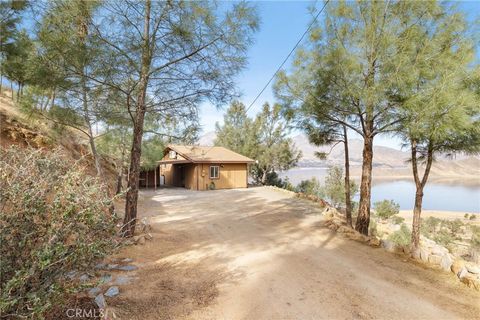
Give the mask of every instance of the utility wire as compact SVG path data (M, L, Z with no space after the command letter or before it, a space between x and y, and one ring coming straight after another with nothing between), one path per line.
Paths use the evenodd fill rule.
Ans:
M283 61L269 80L259 93L245 111L248 112L248 111L258 99L278 73L282 68L286 62L301 42L305 36L310 30L317 20L320 15L323 11L330 0L327 0L323 6L320 10L316 15L313 20L292 49L287 56Z

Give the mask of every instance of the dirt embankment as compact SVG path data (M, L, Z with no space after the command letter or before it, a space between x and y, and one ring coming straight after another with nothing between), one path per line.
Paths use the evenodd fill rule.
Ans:
M153 239L142 246L131 246L121 251L117 256L133 258L139 269L135 271L136 281L120 288L120 295L107 301L121 319L475 319L480 314L479 293L459 283L451 273L433 270L391 253L348 240L320 226L322 219L317 206L311 202L293 197L291 194L267 188L197 192L180 189L166 189L142 192L139 204L139 217L147 217L153 228Z
M83 159L87 165L89 174L96 175L93 158L89 149L88 142L84 136L76 130L66 127L60 128L50 121L39 116L25 114L20 111L18 106L13 102L10 96L3 93L0 96L0 148L7 148L13 145L20 147L30 147L38 149L42 149L47 152L55 148L61 148L65 151L67 155L76 160ZM114 189L116 175L112 160L103 158L102 163L106 181L108 181L111 188Z

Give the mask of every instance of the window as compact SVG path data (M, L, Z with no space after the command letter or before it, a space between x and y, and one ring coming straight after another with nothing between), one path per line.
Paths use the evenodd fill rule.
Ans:
M210 179L219 179L219 166L210 166Z
M176 159L177 157L177 155L175 151L171 150L170 152L169 150L169 158L172 159Z

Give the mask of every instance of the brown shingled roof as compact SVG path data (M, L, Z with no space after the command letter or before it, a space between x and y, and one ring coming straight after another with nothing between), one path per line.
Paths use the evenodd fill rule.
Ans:
M197 146L175 145L168 145L165 154L169 150L173 150L183 157L191 162L196 163L252 163L256 161L232 151L223 147L213 146ZM175 163L180 161L185 162L185 160L162 160L161 163Z

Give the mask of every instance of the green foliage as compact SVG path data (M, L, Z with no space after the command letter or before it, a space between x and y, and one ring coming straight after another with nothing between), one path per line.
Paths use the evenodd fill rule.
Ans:
M382 219L386 219L390 218L399 213L399 210L400 206L392 200L385 200L374 203L374 209L376 213L376 215Z
M426 219L421 219L421 226L420 230L421 234L429 238L433 238L431 237L436 234L440 227L442 222L442 219L434 217L431 216Z
M83 270L91 268L95 261L111 251L114 244L115 220L108 210L113 201L105 195L104 188L97 179L86 174L84 166L79 162L68 160L59 150L49 154L38 150L12 148L0 151L0 228L0 269L2 277L0 312L24 318L40 319L45 311L54 305L61 305L66 292L75 291L77 284L65 278L66 273L73 270Z
M395 224L402 224L405 220L404 218L396 215L395 215L391 217L392 222Z
M371 236L378 236L377 223L376 221L372 219L371 221L370 221L368 234Z
M322 198L324 193L321 185L319 181L314 177L313 177L309 180L303 180L298 184L296 188L295 187L296 192L300 192L308 195L312 195L317 197Z
M327 175L325 179L324 193L326 197L331 203L334 207L335 206L345 205L345 182L342 168L338 166L333 166L328 169ZM352 179L350 182L350 190L352 199L358 191L358 186Z
M471 214L469 218L469 220L473 220L472 221L477 219L477 215L475 214Z
M402 246L406 246L410 244L411 238L411 232L409 228L408 228L406 224L402 224L399 230L396 231L389 236L388 239L397 245Z
M241 103L236 101L231 104L224 117L224 126L216 125L216 131L217 137L215 141L215 145L223 146L253 159L257 162L251 166L250 173L257 183L268 185L278 185L279 183L276 179L276 172L289 169L297 163L301 156L301 152L297 150L293 143L292 139L288 137L289 129L288 123L280 113L281 109L279 105L274 105L272 108L268 103L264 104L262 111L256 116L255 120L250 119L246 114L245 106Z
M471 246L476 249L480 249L480 226L474 225L470 225L470 231L472 234L470 241Z

